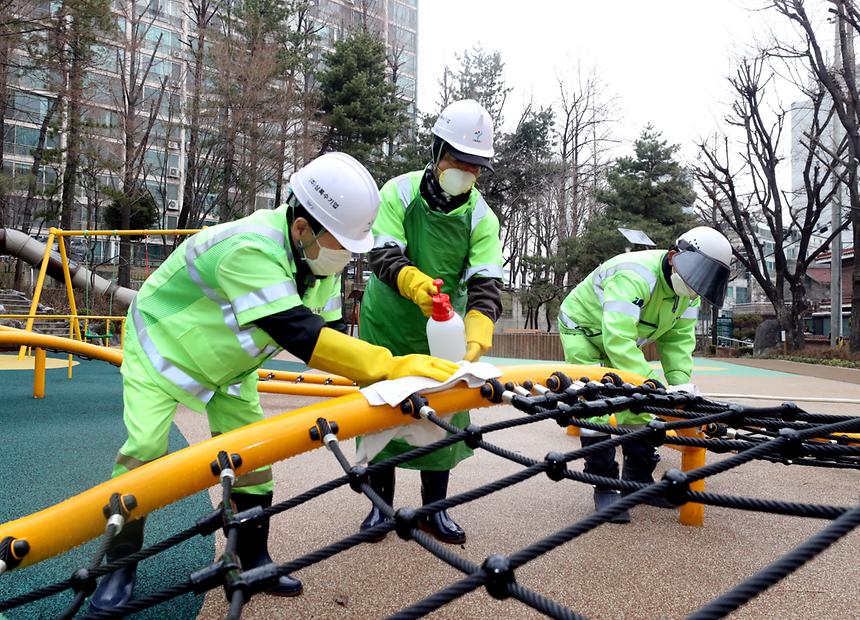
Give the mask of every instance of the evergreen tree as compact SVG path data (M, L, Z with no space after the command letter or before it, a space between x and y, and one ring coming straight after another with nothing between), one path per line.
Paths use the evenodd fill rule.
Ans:
M398 134L408 121L405 103L396 96L396 87L388 78L384 43L374 34L364 30L356 30L335 44L334 51L324 56L325 67L318 76L322 101L320 108L329 131L323 142L321 152L336 150L348 153L366 165L380 184L385 180L382 146L390 136Z
M655 242L658 248L670 248L680 234L695 224L691 210L695 197L690 176L675 158L679 146L669 145L650 124L635 142L635 156L618 158L607 177L608 189L598 192L597 199L606 206L601 213L593 217L586 227L584 235L572 241L581 278L602 262L623 251L630 245L616 229L620 227L642 230Z

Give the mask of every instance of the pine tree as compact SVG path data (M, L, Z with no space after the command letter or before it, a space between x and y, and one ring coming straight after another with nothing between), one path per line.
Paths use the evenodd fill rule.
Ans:
M324 57L325 68L318 76L322 101L320 108L329 129L320 152L336 150L348 153L366 165L380 183L384 181L380 173L385 169L382 165L382 146L390 136L398 134L408 121L405 102L397 98L395 85L388 79L384 43L372 33L357 29L335 44L335 50Z

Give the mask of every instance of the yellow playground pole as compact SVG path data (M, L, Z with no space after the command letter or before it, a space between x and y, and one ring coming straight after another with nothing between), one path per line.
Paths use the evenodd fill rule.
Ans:
M39 399L44 398L45 393L46 371L46 350L38 346L35 350L34 383L34 398Z
M165 456L101 484L47 509L0 525L0 540L8 536L29 541L30 549L21 566L35 563L63 552L102 534L106 524L102 510L113 493L132 494L138 504L131 514L131 519L137 519L159 508L219 483L219 478L209 467L220 451L240 454L243 463L235 471L240 475L277 461L321 447L320 439L313 439L310 430L316 427L319 417L338 424L337 436L341 441L357 436L413 422L414 418L403 414L398 407L370 406L360 394L350 394L272 417L217 436ZM447 390L426 395L430 406L443 415L463 410L491 406L478 389L457 386ZM547 365L505 367L500 381L522 383L527 380L544 382L548 371ZM562 364L556 369L572 376L593 375L596 379L606 372L606 368L566 365ZM626 382L641 383L644 379L632 374L619 372Z
M50 228L48 238L45 245L45 251L36 284L29 314L25 328L25 331L32 332L33 325L38 308L38 305L49 262L51 250L56 233L56 228ZM19 351L19 360L23 360L25 355L26 347L22 345Z
M71 314L74 318L70 321L74 326L74 332L78 340L82 340L79 321L77 317L78 314L76 306L76 302L74 294L65 244L61 237L59 245L63 274Z

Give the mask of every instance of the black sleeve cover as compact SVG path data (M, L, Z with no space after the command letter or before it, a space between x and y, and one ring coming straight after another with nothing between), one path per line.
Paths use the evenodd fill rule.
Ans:
M257 319L254 323L269 334L271 338L286 350L308 364L318 341L321 329L327 325L322 317L311 312L307 307L301 305L290 309Z
M402 268L412 264L399 247L392 243L381 248L376 248L370 251L367 256L370 267L375 275L394 290L399 292L397 284L397 278Z
M468 282L467 289L468 300L467 305L467 312L474 309L480 312L489 318L495 323L501 315L502 309L501 296L502 288L502 284L501 280L493 278L486 278L474 277Z

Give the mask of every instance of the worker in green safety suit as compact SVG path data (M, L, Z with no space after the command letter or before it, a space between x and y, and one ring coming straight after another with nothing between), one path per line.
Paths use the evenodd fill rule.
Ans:
M421 355L395 357L386 349L347 336L341 318L340 274L354 252L365 252L373 246L372 224L378 211L379 193L372 177L358 161L343 153L326 153L291 175L287 203L273 210L260 210L245 218L206 229L184 241L144 283L128 312L123 360L124 418L129 437L120 449L112 472L115 477L166 454L169 429L178 403L207 414L213 436L264 419L257 391L257 368L283 348L315 368L345 376L363 385L403 376L426 376L444 382L457 368L455 363ZM237 477L232 498L238 512L272 505L273 484L270 466ZM135 566L116 570L103 578L89 601L94 611L112 610L133 598ZM269 564L268 522L240 528L237 550L243 571ZM110 562L142 548L144 518L128 522L112 542L106 556ZM292 597L303 592L300 580L284 575L268 593Z
M730 243L720 232L708 227L697 227L680 236L671 250L651 250L621 254L603 263L572 291L561 305L558 324L566 361L570 363L603 365L642 375L652 387L663 387L656 377L658 372L648 364L640 348L649 342L656 342L669 391L698 392L690 380L693 366L692 357L696 342L694 329L702 297L717 306L722 306L726 293L732 252ZM621 478L642 483L653 483L652 473L660 459L654 448L644 441L623 444L624 464ZM618 479L619 470L614 447L598 451L585 459L585 473ZM647 424L652 418L651 414L623 411L615 414L618 425L633 427ZM595 509L599 510L615 503L620 497L616 490L596 487L594 494ZM582 447L597 444L608 439L608 435L587 429L581 429ZM628 523L631 517L625 510L611 521L615 523ZM609 415L588 419L591 423L608 424ZM659 497L650 503L663 507L674 507Z
M502 257L498 220L474 185L482 169L492 170L493 126L488 112L475 100L461 100L448 105L440 114L433 128L432 160L425 169L404 174L386 183L381 190L380 212L373 228L375 244L368 257L373 272L364 294L360 313L360 338L387 347L396 354L429 353L425 324L432 311L433 279L444 280L443 292L449 295L454 309L464 317L467 345L466 360L475 361L491 348L494 325L501 312ZM446 498L450 470L473 452L462 442L405 463L401 467L420 470L424 505ZM420 527L444 543L459 544L465 541L465 531L443 510L421 520ZM370 484L387 503L393 501L395 475L393 466L371 476ZM376 463L416 447L397 437L370 460ZM374 506L360 527L363 531L383 521L385 516ZM468 410L454 414L449 421L462 429L470 423Z

